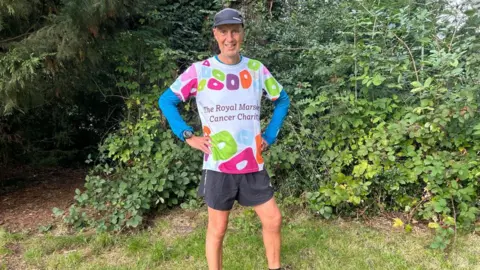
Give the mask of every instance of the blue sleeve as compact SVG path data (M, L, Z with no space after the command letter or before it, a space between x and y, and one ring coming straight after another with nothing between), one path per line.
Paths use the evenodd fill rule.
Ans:
M274 109L273 114L271 120L262 136L266 141L270 145L274 143L276 139L280 129L282 126L285 118L288 112L290 101L289 97L286 92L287 91L282 90L278 99L274 101Z
M180 114L177 107L181 101L173 92L169 87L161 96L158 101L159 106L161 110L166 118L173 132L180 140L184 141L183 131L188 130L193 131L193 128L187 125L187 124L183 119Z

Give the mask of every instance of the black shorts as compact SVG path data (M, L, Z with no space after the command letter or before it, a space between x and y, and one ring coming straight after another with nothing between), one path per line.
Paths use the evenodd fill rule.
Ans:
M262 204L266 202L272 198L274 194L273 188L270 182L270 178L266 170L263 170L258 172L243 174L230 174L209 170L203 170L202 177L198 191L198 195L205 198L205 201L209 207L218 210L231 210L236 199L241 206L254 206Z

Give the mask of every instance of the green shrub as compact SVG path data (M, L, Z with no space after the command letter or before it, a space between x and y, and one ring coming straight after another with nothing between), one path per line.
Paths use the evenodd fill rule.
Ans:
M270 15L264 4L248 6L252 21L247 26L248 36L245 45L245 54L264 62L282 83L292 99L291 109L278 140L265 154L267 167L278 190L283 197L304 195L311 209L326 218L336 215L355 215L372 211L402 211L406 213L406 229L411 228L413 219L422 219L439 232L432 247L445 249L456 229L472 229L479 215L479 152L480 118L478 114L480 61L478 39L474 34L477 29L478 13L463 12L468 17L463 26L441 18L446 13L443 2L432 1L428 7L406 1L379 4L362 1L326 3L309 1L300 3L284 3ZM119 56L120 86L134 93L126 99L126 117L118 129L111 133L101 145L97 164L87 178L84 192L77 191L76 205L72 207L66 221L76 226L94 226L101 230L118 230L139 225L145 213L156 207L177 205L185 201L184 207L195 207L195 191L199 178L201 155L175 139L155 106L160 90L155 86L143 89L136 79L140 73L134 69L135 61ZM184 57L194 61L206 54L171 49L162 41L149 57L153 72L149 73L150 81L162 81L165 87L172 78L173 60L184 62ZM183 115L190 122L199 122L192 102L185 105ZM268 122L272 104L266 102L263 111L262 127Z
M117 132L109 135L100 147L100 154L98 163L87 177L84 192L77 190L75 198L77 203L66 218L67 223L79 226L90 225L96 227L100 230L121 230L127 227L136 227L141 224L144 214L160 205L167 206L177 205L186 200L195 196L195 190L200 178L199 171L201 159L201 155L182 144L178 144L164 120L161 122L159 113L154 104L154 96L133 98L126 106L139 106L142 112L137 120L129 122L123 122ZM93 214L87 215L88 211L78 210L82 208L95 210Z
M292 99L291 110L277 144L271 147L266 159L270 170L281 193L297 195L305 193L310 206L316 213L328 218L335 214L354 215L368 211L404 211L408 228L413 219L422 219L438 230L437 238L431 247L444 248L457 229L472 229L479 215L479 152L480 118L478 114L480 58L476 52L479 48L478 38L471 32L480 14L473 12L464 12L469 19L463 26L438 18L448 15L442 8L445 3L432 1L427 8L414 4L404 5L400 3L378 4L361 1L335 4L309 4L287 8L282 18L261 18L252 31L264 35L273 30L276 34L264 49L247 42L247 50L257 51L265 57L264 61L278 76ZM342 13L341 20L335 17Z

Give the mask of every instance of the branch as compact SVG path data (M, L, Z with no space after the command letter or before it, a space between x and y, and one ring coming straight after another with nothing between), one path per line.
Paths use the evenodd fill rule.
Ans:
M91 79L95 84L96 85L99 92L101 93L105 100L107 99L105 98L112 97L116 97L120 98L124 100L128 100L130 98L120 95L116 95L110 94L112 95L106 95L102 90L95 80L92 77Z
M273 4L274 0L270 0L269 3L270 4L269 9L269 14L271 18L272 16L272 12Z
M454 240L452 244L453 245L455 245L457 238L457 214L456 212L454 200L452 196L449 198L451 199L452 207L454 215Z
M411 51L407 44L399 37L394 33L392 32L395 37L405 46L408 51L411 58L412 63L415 73L417 81L419 81L418 71L416 67L415 60Z
M311 50L313 48L309 47L311 48L303 47L298 47L294 48L290 47L272 47L274 48L270 48L270 50L278 51L278 50L295 51Z
M4 40L0 40L0 43L4 43L12 41L27 35L31 33L30 31L36 26L34 25L32 26L24 33L18 36L10 38Z
M457 31L457 27L455 25L455 29L454 32L452 36L452 38L449 45L448 46L448 52L450 53L451 51L453 42Z
M436 42L436 46L438 50L441 50L440 43L438 43L442 41L434 34L432 34L432 36L435 40Z

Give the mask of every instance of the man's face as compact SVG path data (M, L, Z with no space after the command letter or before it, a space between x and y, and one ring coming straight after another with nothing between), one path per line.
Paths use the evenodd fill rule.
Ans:
M228 24L226 25L220 25L213 29L214 35L219 47L222 54L228 57L232 57L237 55L240 53L240 49L243 42L244 34L244 30L241 24Z

